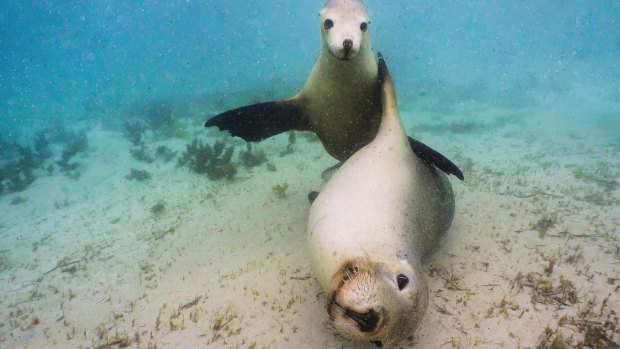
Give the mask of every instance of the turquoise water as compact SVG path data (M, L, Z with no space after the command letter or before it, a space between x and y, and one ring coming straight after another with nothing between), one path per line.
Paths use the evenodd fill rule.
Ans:
M324 185L319 173L335 163L312 136L302 133L282 135L252 146L202 126L210 116L247 104L286 98L299 92L320 50L319 11L324 1L187 1L98 2L96 1L2 1L0 9L0 348L88 347L183 348L205 346L262 348L371 347L334 336L327 326L322 291L311 275L304 236L308 207L307 193ZM465 172L464 183L452 178L457 204L456 218L441 251L425 271L431 291L431 305L419 330L403 344L402 348L547 347L563 332L568 347L617 346L620 266L620 3L616 1L367 1L373 51L382 53L394 78L401 114L408 133L446 155ZM207 164L199 162L199 154L209 154ZM604 337L586 337L595 331Z
M290 95L300 88L317 55L319 42L317 13L321 6L320 1L254 1L226 4L209 1L179 1L108 4L94 4L87 2L18 2L3 2L0 15L1 133L4 137L19 138L58 120L78 121L103 118L135 100L167 98L201 99L220 106L216 100L229 99L223 105L237 105L243 101L263 100ZM520 104L532 103L527 97L565 97L574 84L585 84L600 89L616 108L619 100L620 6L616 1L531 1L453 1L448 4L419 1L394 1L387 5L378 1L368 1L373 48L384 53L398 82L400 98L419 98L419 92L441 96L457 103L461 100L474 99L494 104L499 99Z

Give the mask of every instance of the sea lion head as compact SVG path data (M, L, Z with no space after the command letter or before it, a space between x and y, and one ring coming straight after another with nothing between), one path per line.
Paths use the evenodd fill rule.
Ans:
M355 59L361 50L370 50L370 43L368 29L370 23L369 18L363 3L357 0L329 0L320 12L321 24L322 49L338 60L346 61Z
M412 264L405 260L383 261L368 257L346 261L333 278L327 296L327 309L332 325L339 334L348 339L370 341L380 346L392 346L404 339L411 336L425 313L428 303L428 288L419 263Z

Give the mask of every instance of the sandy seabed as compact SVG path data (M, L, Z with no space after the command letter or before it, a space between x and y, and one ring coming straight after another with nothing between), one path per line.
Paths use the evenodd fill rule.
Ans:
M309 191L322 187L321 172L334 163L318 143L299 134L295 152L280 158L278 154L285 149L287 138L281 135L256 147L270 154L277 171L269 171L264 165L250 170L241 168L235 179L213 181L170 162L139 163L129 155L130 144L120 133L95 129L89 131L89 150L79 158L81 177L76 181L57 174L39 177L26 191L0 197L0 255L3 267L0 273L0 348L374 348L372 344L346 341L329 329L322 291L312 275L305 238ZM575 130L535 131L545 125L545 115L530 114L513 123L480 124L450 123L410 129L410 133L447 155L463 169L466 179L463 183L451 177L457 204L455 220L439 251L425 265L431 300L426 316L413 336L400 344L400 348L564 348L594 345L615 348L620 341L617 312L620 307L620 160L619 140L593 140ZM153 177L143 182L125 179L131 168L147 169ZM182 153L186 140L167 140L147 144L151 147L164 144ZM272 187L287 183L286 196L279 199ZM153 213L152 207L161 202L164 211ZM14 205L18 196L27 201ZM499 110L482 111L499 115ZM196 133L205 132L195 124Z

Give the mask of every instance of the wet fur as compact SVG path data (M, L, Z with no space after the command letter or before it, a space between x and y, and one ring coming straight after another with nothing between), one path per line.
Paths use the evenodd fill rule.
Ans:
M454 198L451 186L445 174L416 157L413 153L399 118L393 85L384 62L380 59L380 74L385 73L382 100L384 112L379 130L374 140L354 154L339 168L317 197L311 207L307 231L313 271L326 292L327 309L335 329L345 338L377 342L389 347L412 335L426 311L429 294L420 260L437 244L450 226L454 212ZM400 276L406 277L408 282L402 289L397 282Z

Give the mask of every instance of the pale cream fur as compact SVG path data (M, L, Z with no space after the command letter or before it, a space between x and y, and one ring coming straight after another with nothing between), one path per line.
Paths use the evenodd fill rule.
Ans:
M450 226L454 212L454 199L451 187L446 175L418 159L412 152L399 117L393 85L388 75L383 92L383 117L376 138L349 158L327 183L311 207L307 232L313 271L326 292L328 312L337 331L348 339L380 341L387 346L393 345L412 334L425 313L428 302L428 291L420 260L424 254L428 253ZM379 314L379 326L371 332L362 332L356 322L345 315L345 308L360 313L366 313L371 309ZM401 273L409 279L409 284L402 291L397 288L397 277ZM347 272L355 267L356 273Z

